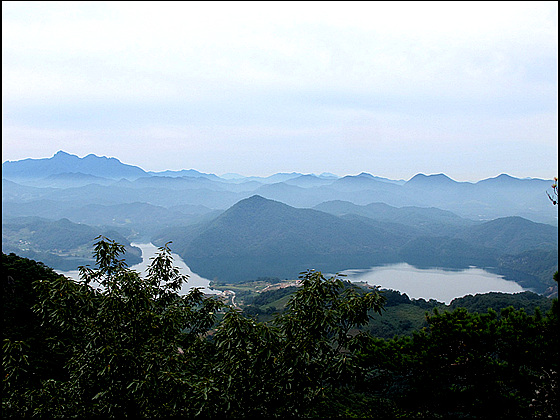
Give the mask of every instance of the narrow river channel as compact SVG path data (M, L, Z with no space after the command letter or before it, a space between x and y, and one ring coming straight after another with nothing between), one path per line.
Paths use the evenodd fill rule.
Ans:
M182 286L180 293L185 295L191 288L196 287L201 288L202 292L208 294L216 294L220 292L209 287L210 280L201 277L195 273L193 273L179 255L172 253L174 265L180 269L181 274L185 274L188 275L188 282ZM155 257L158 250L156 246L151 243L143 243L141 244L135 243L130 244L137 247L142 250L142 262L130 267L133 270L140 272L142 276L146 276L146 270L151 261L151 258ZM77 270L64 272L57 270L58 273L77 280L79 279L79 273Z

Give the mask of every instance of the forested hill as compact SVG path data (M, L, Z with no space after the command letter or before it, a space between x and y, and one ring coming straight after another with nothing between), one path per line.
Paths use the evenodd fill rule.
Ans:
M408 223L389 222L367 218L339 217L316 210L295 208L260 196L254 196L239 202L213 220L193 226L164 230L153 238L154 243L161 245L173 240L173 248L189 265L193 270L206 278L229 282L237 282L265 276L294 278L304 269L321 267L328 272L338 272L347 269L367 268L379 264L403 261L416 265L465 268L471 265L516 270L518 275L515 281L542 292L551 285L550 273L538 278L517 265L513 256L530 251L537 253L551 270L557 269L558 260L548 256L558 248L557 230L553 226L535 223L518 217L477 223L459 218L438 210L423 210L424 216L434 227L415 227ZM418 209L411 209L409 214L419 213ZM394 209L403 214L407 209Z
M386 229L370 226L362 222L342 219L316 210L294 208L285 204L258 196L253 196L236 204L212 221L197 227L164 232L158 238L154 238L156 244L172 239L174 250L186 260L194 271L208 278L216 277L225 281L238 281L249 277L269 276L295 276L304 268L324 267L328 270L337 268L344 264L363 266L371 261L389 262L398 260L395 251L407 241L406 232L396 235Z
M92 256L92 247L96 237L103 235L112 239L125 246L126 252L126 260L129 265L137 264L142 261L140 249L131 245L129 240L112 228L101 228L80 224L73 223L66 219L55 221L36 217L31 219L26 217L11 219L2 223L2 252L7 253L15 253L24 257L33 259L61 270L76 270L79 265L90 265L94 263Z

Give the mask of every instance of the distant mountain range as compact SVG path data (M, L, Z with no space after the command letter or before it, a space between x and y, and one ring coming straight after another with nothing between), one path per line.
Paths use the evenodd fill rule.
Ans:
M59 150L52 158L38 159L26 159L18 161L7 161L2 164L2 177L10 179L40 179L47 178L52 175L63 174L74 174L75 178L85 175L90 175L98 177L113 179L127 178L128 179L135 179L139 177L148 175L145 171L138 167L121 163L118 159L114 158L101 157L91 154L82 158Z
M281 173L266 177L242 177L238 175L224 178L192 169L177 171L147 172L138 167L121 163L118 159L89 155L83 158L61 151L50 158L3 162L2 168L3 188L3 203L48 200L63 202L62 206L74 209L80 204L112 205L139 202L165 207L177 205L201 205L213 210L225 210L237 202L255 194L296 207L309 208L320 205L325 202L338 200L364 206L374 203L383 203L395 207L433 207L452 212L464 218L476 220L489 220L499 217L518 216L542 223L558 225L558 213L551 205L546 194L553 180L515 178L505 174L473 183L455 181L443 174L427 175L419 174L407 181L383 178L366 173L339 177L326 173L320 175L293 173Z
M332 272L352 268L365 268L375 264L402 261L421 266L461 266L474 265L492 267L520 277L535 289L547 287L551 269L557 266L558 230L558 211L545 194L553 180L515 178L505 174L473 183L454 181L444 174L418 174L407 181L389 179L366 173L339 177L332 174L279 173L266 177L245 177L235 174L220 176L189 169L178 171L147 172L138 167L124 164L117 159L90 155L83 158L61 151L47 159L28 159L2 163L2 195L3 249L8 245L16 251L25 247L17 242L18 232L13 222L50 224L52 229L63 229L54 223L66 218L69 223L93 226L97 232L112 230L127 241L173 241L173 247L194 271L201 275L234 281L271 275L292 277L302 270L311 267ZM36 245L36 252L53 252L47 245Z

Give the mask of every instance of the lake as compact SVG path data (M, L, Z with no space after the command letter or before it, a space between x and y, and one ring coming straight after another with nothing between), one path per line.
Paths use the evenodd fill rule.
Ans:
M346 279L355 282L364 282L384 288L396 290L406 294L411 298L435 299L448 304L455 298L471 294L495 292L515 293L525 291L520 285L513 281L505 280L502 276L474 267L462 270L455 270L438 268L420 269L405 263L400 263L376 267L365 270L345 270ZM172 253L175 266L179 267L181 273L189 276L188 283L183 285L180 293L185 294L193 287L201 287L204 293L215 294L220 292L209 288L210 281L192 272L179 255ZM142 250L142 262L130 267L144 275L151 258L155 256L158 248L149 242L142 244L131 244ZM61 274L76 279L80 278L78 271L63 272L56 270Z
M209 288L209 281L192 272L179 255L172 253L174 265L180 269L181 274L185 274L189 276L187 283L183 285L180 291L181 294L186 294L192 287L201 287L203 292L209 294L217 294L219 291ZM145 243L141 244L133 243L132 245L141 249L143 261L141 263L131 266L130 269L140 272L142 276L146 276L146 269L151 261L151 258L155 256L158 250L156 246L150 243ZM56 270L58 273L77 280L79 279L79 274L78 270L65 272Z
M383 288L396 290L406 294L411 298L435 299L448 304L455 298L471 294L494 292L515 293L525 291L520 285L513 281L505 280L502 276L491 273L480 268L472 267L462 270L455 270L438 268L426 269L417 268L406 263L400 263L377 267L366 270L347 270L343 272L348 280L355 282L365 282L371 285L377 285Z

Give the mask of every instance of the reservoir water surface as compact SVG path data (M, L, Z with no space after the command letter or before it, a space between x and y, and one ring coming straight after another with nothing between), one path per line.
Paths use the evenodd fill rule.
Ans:
M407 295L411 298L435 299L448 304L455 298L471 294L493 292L515 293L525 291L520 285L513 281L506 280L502 276L474 267L462 270L455 270L438 268L420 269L405 263L399 263L362 270L345 270L346 279L355 282L365 282L371 285L381 286L381 288L396 290ZM217 293L218 291L209 288L210 281L192 272L179 255L172 254L175 267L179 267L181 273L189 276L188 283L183 285L180 293L186 293L193 287L201 287L204 293ZM152 257L156 255L158 248L151 243L145 244L131 244L142 249L142 262L129 268L139 272L144 276ZM75 279L79 278L78 271L63 272L59 270L59 273Z
M400 263L363 270L347 270L343 272L349 280L357 282L365 282L371 285L378 285L386 289L396 290L406 294L411 298L435 299L448 304L455 298L472 294L494 292L515 293L525 291L520 285L513 281L506 280L501 276L491 273L480 268L472 267L461 270L455 270L438 268L420 269L405 263Z

